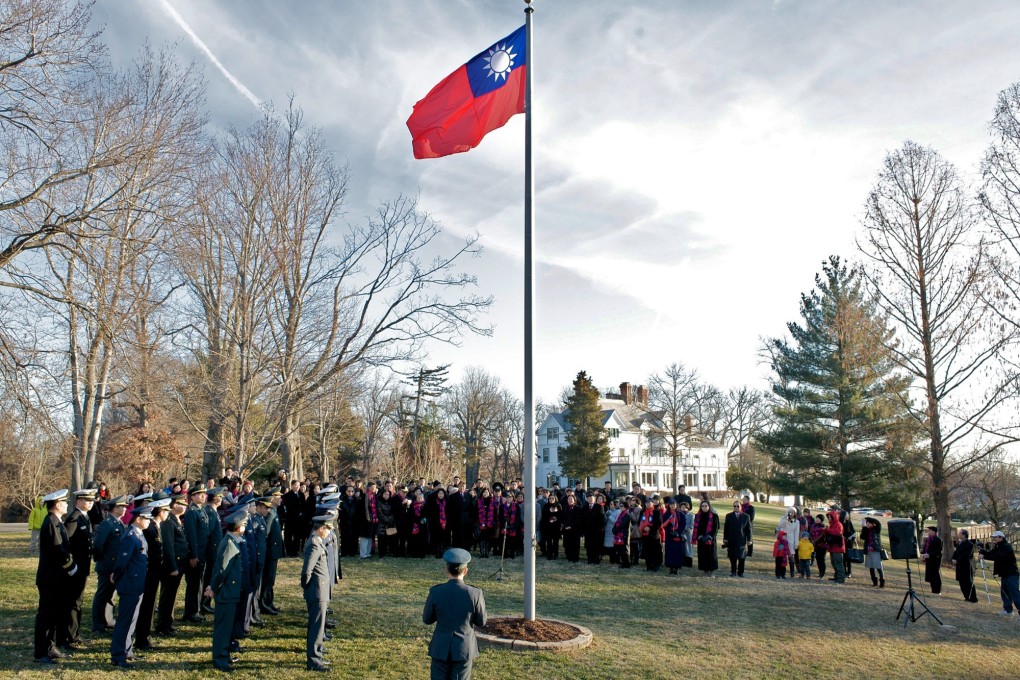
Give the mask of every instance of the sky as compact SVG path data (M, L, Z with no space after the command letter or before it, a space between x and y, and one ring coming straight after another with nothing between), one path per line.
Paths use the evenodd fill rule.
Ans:
M534 0L533 114L536 193L535 394L549 403L584 369L599 387L645 382L674 363L684 363L717 387L766 387L769 371L758 355L763 338L782 335L829 254L853 259L864 202L886 155L909 139L934 148L976 182L997 93L1020 78L1020 3L997 0L982 3L674 0ZM94 13L115 62L125 64L146 43L173 43L182 60L204 66L212 126L245 128L259 117L259 104L295 102L352 170L345 220L359 223L381 203L402 194L419 196L421 206L440 222L451 247L477 231L484 252L463 267L478 277L478 293L496 297L485 321L494 326L492 337L464 336L459 347L432 346L426 364L450 363L453 380L468 366L480 366L523 395L523 262L524 116L516 116L467 154L415 161L405 123L415 103L450 72L524 23L524 0L306 0L288 3L246 0L97 0Z

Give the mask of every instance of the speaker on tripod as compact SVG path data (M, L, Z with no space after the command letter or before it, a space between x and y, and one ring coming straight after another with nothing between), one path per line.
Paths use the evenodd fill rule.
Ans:
M890 547L890 555L892 559L918 559L918 548L916 534L916 526L913 520L907 519L891 519L887 524L887 531Z

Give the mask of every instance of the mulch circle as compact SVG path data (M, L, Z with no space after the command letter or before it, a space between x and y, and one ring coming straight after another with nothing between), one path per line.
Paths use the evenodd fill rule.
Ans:
M574 639L578 634L577 629L564 623L542 620L528 620L521 617L513 618L492 619L484 626L478 630L483 633L503 638L533 642L563 642Z

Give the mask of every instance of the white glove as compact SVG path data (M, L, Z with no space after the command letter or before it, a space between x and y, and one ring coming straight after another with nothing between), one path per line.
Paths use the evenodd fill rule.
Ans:
M73 576L77 573L78 569L77 565L74 565L74 566L70 572L68 572L68 576Z

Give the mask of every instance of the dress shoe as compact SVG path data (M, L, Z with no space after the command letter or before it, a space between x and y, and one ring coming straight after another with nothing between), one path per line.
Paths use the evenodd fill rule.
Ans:
M50 650L49 655L51 658L58 659L65 658L66 654L55 648Z
M33 662L46 665L52 665L57 664L57 661L53 658L49 656L44 656L39 658L35 658Z
M203 604L201 608L201 612L208 614L212 614L216 611L211 606Z
M125 661L111 661L111 665L119 668L126 669L130 669L134 667L128 661L124 660Z
M329 669L327 665L321 664L308 664L306 667L307 670L317 672L327 672Z
M335 629L337 624L335 622L327 621L325 624L325 628L328 629Z
M132 653L132 654L126 657L127 661L132 662L144 659L144 655L139 654L135 653Z
M134 645L135 649L143 651L148 651L153 650L157 647L151 641L146 641L141 643L137 643Z
M233 673L234 669L228 665L225 666L217 664L214 664L214 668L222 672L229 673Z
M174 637L176 633L171 630L157 630L153 632L158 636L161 637Z
M194 614L189 616L184 619L186 622L195 623L204 623L205 619L202 615Z

